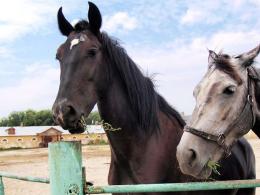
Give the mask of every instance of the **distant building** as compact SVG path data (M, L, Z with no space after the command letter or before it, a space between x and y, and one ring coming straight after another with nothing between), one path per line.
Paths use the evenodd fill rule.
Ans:
M60 140L67 141L77 140L82 142L82 144L95 143L101 140L107 143L107 138L105 133L101 125L89 125L84 133L80 134L71 134L66 130L59 126L40 126L6 127L0 127L0 148L4 149L9 148L28 148L47 147L49 142L62 141Z

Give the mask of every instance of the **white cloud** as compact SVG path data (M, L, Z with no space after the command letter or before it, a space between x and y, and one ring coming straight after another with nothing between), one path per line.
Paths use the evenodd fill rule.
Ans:
M104 16L104 25L103 27L106 31L111 32L122 31L127 31L134 30L137 26L137 19L134 17L128 16L130 15L126 12L118 12L111 16Z
M0 117L7 116L10 112L15 111L24 110L30 108L34 109L38 109L51 108L55 98L58 89L59 81L59 69L46 64L34 64L26 67L25 75L15 84L10 85L12 86L5 86L0 88L1 93L0 100L1 104Z
M260 7L260 0L250 0L250 2L256 6Z
M229 32L221 31L213 35L211 38L208 42L208 47L219 50L224 49L224 52L230 53L235 55L248 50L248 51L259 44L260 44L260 31L253 30L251 31L245 31L247 32L240 31L236 32L232 31Z
M260 15L243 6L249 6L243 1L237 0L233 10L232 2L226 1L196 1L196 3L186 3L187 7L187 11L181 18L181 24L192 25L202 23L212 24L221 21L225 17L225 13L235 12L237 17L242 17L244 21L248 21L240 30L239 23L226 24L232 26L217 32L213 28L211 37L198 36L189 41L181 39L176 40L172 43L168 45L168 39L159 39L163 42L167 40L167 45L163 44L156 45L152 44L145 48L142 41L138 47L133 47L128 50L132 57L142 67L144 71L149 70L150 73L159 73L156 77L159 92L180 111L184 111L189 114L193 108L194 104L192 93L194 87L206 71L207 65L207 48L219 50L223 48L225 53L236 54L249 50L259 44L259 31L260 23L254 20ZM0 87L1 94L0 99L1 105L0 116L5 116L11 111L31 108L38 109L51 107L57 93L59 81L59 70L48 65L33 64L25 68L25 72L23 76L16 85L11 85ZM23 0L16 1L11 0L1 2L0 13L0 44L16 40L16 39L33 32L38 32L51 21L56 20L56 13L58 6L51 0L39 0L35 1ZM166 29L158 28L166 21L174 21L180 18L181 10L174 1L164 1L161 3L140 3L133 11L123 12L117 12L112 15L103 17L104 21L104 29L110 33L117 32L127 32L142 27L148 30L152 33L156 31L160 32ZM69 6L65 0L63 4L64 10L64 14L68 15L67 9L78 10L82 11L81 3L72 3L75 7ZM9 55L10 53L7 48L0 47L0 57ZM0 75L12 74L11 71L0 70ZM231 10L220 12L215 11L221 7L220 6ZM255 25L252 29L248 28L249 21L254 21ZM250 0L256 5L260 5L259 0ZM186 32L183 30L183 38ZM83 5L87 8L85 1ZM159 40L154 37L155 42ZM247 14L243 10L248 10ZM131 35L136 37L136 33ZM77 14L76 17L81 16Z
M220 6L224 4L224 1L198 1L195 3L187 3L188 8L187 9L184 15L181 17L180 22L181 24L190 25L197 24L195 23L214 24L220 22L225 16L219 13L222 7Z
M187 114L191 114L193 108L195 103L192 94L194 88L206 72L207 68L207 57L208 55L207 48L219 50L223 49L224 52L228 54L233 55L248 51L256 46L260 43L259 36L260 32L258 31L237 32L227 31L222 31L216 33L209 37L197 37L188 43L184 40L177 40L166 47L160 46L161 49L137 48L129 48L129 53L137 63L141 66L144 71L149 70L149 73L157 73L155 80L157 80L156 84L158 87L158 91L174 106L176 106L179 111L183 111ZM256 61L260 61L260 56L259 56Z
M194 9L188 9L184 16L181 19L181 23L184 24L189 24L197 22L202 20L205 16L205 15L202 11Z
M15 74L15 72L13 71L0 70L0 77L3 76L1 77L5 76L4 77L10 76L14 76Z
M202 6L197 5L193 7L193 6L187 9L186 13L181 17L180 22L181 24L188 25L192 25L198 23L211 24L215 24L220 22L224 19L223 17L225 16L218 14L217 7L218 9L218 5L214 5L210 4L203 5L206 3L202 4L200 5Z
M174 106L180 111L187 113L191 113L194 105L194 100L192 96L193 89L205 73L207 68L207 48L219 50L222 49L229 54L238 54L249 50L255 47L259 42L259 31L252 30L246 32L240 31L236 32L232 31L221 31L216 33L209 37L197 37L188 42L185 40L175 40L173 43L158 47L159 49L148 47L132 47L127 49L132 57L142 68L145 73L147 69L149 73L158 73L155 78L158 91ZM16 85L0 87L1 94L0 99L1 104L0 117L6 115L15 110L22 110L30 108L36 109L51 108L57 92L59 83L59 68L44 64L36 64L28 65L25 69L24 75Z
M0 11L0 42L8 42L13 41L17 38L29 32L33 32L37 31L42 28L45 24L49 22L50 19L57 10L56 2L49 0L40 0L36 1L28 0L20 0L18 1L10 0L1 2Z
M256 8L260 6L260 0L249 0L251 1L239 0L230 1L224 0L220 0L216 1L205 1L187 2L187 9L180 19L180 23L185 25L202 24L212 24L221 23L222 26L226 23L230 25L230 21L235 20L237 21L231 25L237 26L244 22L252 21L253 17L258 18L259 12L260 11Z
M12 56L12 54L10 50L5 47L0 47L0 58L7 58Z

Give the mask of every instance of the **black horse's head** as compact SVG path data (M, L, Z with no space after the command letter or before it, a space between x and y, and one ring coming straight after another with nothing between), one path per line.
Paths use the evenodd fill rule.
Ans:
M67 37L67 40L58 48L56 56L60 63L60 68L61 72L60 77L60 84L58 93L52 109L54 120L64 128L69 130L72 133L80 133L84 131L84 129L80 122L80 120L83 115L87 116L90 113L97 101L97 96L95 88L97 83L97 73L102 63L102 56L100 38L100 29L102 21L101 15L97 7L93 3L89 2L88 22L84 20L77 23L74 27L67 21L62 12L62 8L59 9L58 14L58 22L59 28L62 34Z

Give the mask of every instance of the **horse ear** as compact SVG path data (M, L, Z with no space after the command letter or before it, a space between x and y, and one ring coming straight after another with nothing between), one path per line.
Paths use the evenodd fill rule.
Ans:
M247 52L241 54L237 56L234 57L238 60L238 61L242 67L247 67L253 64L254 60L258 55L260 51L260 43L257 47Z
M74 29L72 25L67 21L62 12L62 7L60 7L58 11L58 12L57 16L59 29L62 34L62 35L67 36L73 31L74 31Z
M210 50L208 50L209 52L208 61L208 63L209 67L212 63L216 62L215 61L218 56L214 51Z
M99 10L95 4L91 2L87 2L89 3L89 8L88 15L89 25L90 31L96 35L100 32L100 30L102 22L102 18L101 14Z

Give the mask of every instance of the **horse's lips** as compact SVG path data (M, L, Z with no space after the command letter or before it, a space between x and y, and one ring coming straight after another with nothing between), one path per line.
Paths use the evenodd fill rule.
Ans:
M184 174L193 176L194 178L201 179L209 179L207 178L211 175L212 171L208 166L207 168L207 164L205 164L200 171L192 172L191 171L186 169L181 171L184 173Z
M74 126L76 127L70 128L67 130L72 134L79 134L84 132L85 130L84 126L79 122Z
M207 168L207 164L204 166L203 166L202 170L195 176L193 176L199 179L208 179L212 172L212 171L208 166ZM206 172L209 171L208 173Z
M79 134L84 132L86 130L82 127L80 127L76 128L68 129L68 131L72 134Z

